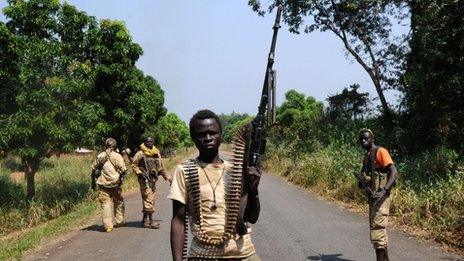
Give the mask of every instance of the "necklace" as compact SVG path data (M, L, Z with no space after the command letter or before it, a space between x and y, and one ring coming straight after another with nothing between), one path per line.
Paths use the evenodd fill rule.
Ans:
M216 196L215 192L223 176L225 168L225 162L219 179L215 186L213 188L213 185L206 171L200 161L200 164L199 164L205 175L212 189L213 193L213 202L210 208L211 208L212 211L215 211L217 208Z

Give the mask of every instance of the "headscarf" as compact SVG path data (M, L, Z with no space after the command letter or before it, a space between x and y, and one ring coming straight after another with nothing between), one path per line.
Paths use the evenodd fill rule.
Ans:
M155 154L159 154L160 151L159 151L154 145L151 149L147 147L143 142L140 146L140 149L146 156L151 157L157 155Z

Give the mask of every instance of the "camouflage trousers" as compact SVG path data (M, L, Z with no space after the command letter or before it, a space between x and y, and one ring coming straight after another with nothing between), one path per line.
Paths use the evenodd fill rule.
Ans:
M99 185L99 200L101 205L101 209L103 225L105 229L113 228L113 224L112 217L114 213L116 224L122 224L124 221L124 213L125 209L124 204L124 199L122 195L122 191L119 186L112 188L107 188Z
M387 225L390 212L390 206L392 199L392 195L388 194L383 200L376 202L369 200L369 214L370 234L370 238L373 245L375 249L385 249L388 245L388 238L386 230Z
M154 207L155 201L156 184L156 180L148 180L141 178L138 179L139 182L141 194L143 202L143 208L142 212L145 214L150 214L154 213L155 209Z

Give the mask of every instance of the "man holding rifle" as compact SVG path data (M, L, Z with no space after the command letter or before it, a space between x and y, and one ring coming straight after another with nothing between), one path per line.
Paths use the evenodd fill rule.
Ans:
M187 212L190 219L190 231L193 236L187 260L260 260L256 254L249 232L242 235L238 234L236 229L240 202L242 193L242 168L244 151L243 140L234 141L233 157L230 162L220 157L219 148L222 138L222 128L218 116L210 110L200 110L190 120L190 135L199 152L199 156L179 164L174 173L173 180L168 198L173 200L173 215L171 223L171 247L173 260L179 261L186 258L187 236L187 223L185 219ZM254 222L258 219L260 208L259 209L258 187L260 172L256 167L249 167L246 173L255 177L254 182L247 182L245 190L248 194L248 202L244 221Z
M357 175L358 182L358 186L367 192L369 204L369 212L370 238L376 252L377 261L389 260L387 251L388 241L386 230L390 210L391 198L390 192L398 177L398 173L389 153L384 147L377 147L374 143L374 135L372 131L368 129L362 129L359 133L359 143L364 148L365 153L361 175Z
M233 154L230 163L219 157L219 146L221 142L222 130L220 121L216 114L208 110L198 111L190 120L190 135L199 152L199 157L185 161L178 166L175 172L169 196L173 201L173 215L171 223L171 247L173 259L177 261L184 260L260 260L255 251L246 222L255 223L258 219L260 211L260 202L258 196L258 187L261 175L259 167L259 155L264 152L265 140L266 111L274 84L275 73L273 69L275 48L282 10L280 2L277 6L277 11L270 50L268 58L263 87L257 114L252 123L238 131L233 140ZM188 255L187 250L188 223L193 237ZM186 219L188 215L190 223Z
M156 186L156 182L160 174L165 180L171 183L171 178L165 170L159 150L155 147L153 138L147 137L144 142L140 145L140 149L134 156L132 163L132 170L137 175L143 202L143 211L142 209L143 216L142 223L144 227L156 229L160 227L159 223L153 221L154 205Z

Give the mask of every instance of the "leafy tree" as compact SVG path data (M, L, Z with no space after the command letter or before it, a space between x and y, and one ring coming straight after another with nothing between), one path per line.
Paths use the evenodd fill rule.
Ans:
M276 111L276 119L277 123L283 126L288 127L292 126L295 122L304 121L310 121L318 118L322 115L323 111L323 106L322 102L318 102L315 98L311 97L312 96L305 97L305 95L294 90L289 90L285 95L286 99L282 104Z
M191 145L191 142L189 134L189 130L187 126L176 114L172 113L168 113L168 114L160 118L157 124L152 126L147 131L144 136L151 136L155 139L155 144L160 147L165 154L171 154L178 147Z
M333 95L328 97L327 100L329 103L327 110L328 116L334 120L362 120L368 110L369 98L369 93L359 93L358 90L360 86L359 84L351 84L349 88L344 88L340 94Z
M0 114L8 114L14 111L17 107L17 103L15 99L18 91L18 83L17 83L19 72L18 42L16 38L9 30L5 24L0 22L0 94Z
M106 20L97 23L96 19L68 4L62 4L57 0L40 0L18 1L10 0L4 11L7 20L6 24L0 24L0 44L2 51L0 58L1 99L0 112L0 150L16 153L21 157L25 167L28 197L33 197L35 193L34 177L43 158L54 152L68 151L74 149L76 145L91 145L109 136L118 138L121 145L138 144L141 135L162 116L166 113L164 102L164 94L159 85L152 77L146 76L135 67L135 63L142 53L140 46L132 42L131 36L122 22Z
M229 143L231 142L234 134L237 130L237 127L241 125L244 121L246 118L247 120L251 118L252 117L245 113L243 114L237 113L233 111L231 114L222 114L218 115L219 118L221 122L223 130L223 138L224 142ZM240 122L242 123L237 123Z
M288 143L295 146L295 149L310 151L314 149L316 145L315 139L319 134L319 128L316 126L323 115L323 103L310 96L306 97L305 95L294 90L290 90L285 95L286 99L281 106L277 108L276 115L277 129L274 129L273 137L284 143Z
M28 2L18 1L9 1L9 6L3 10L8 19L7 26L12 38L15 42L13 50L17 58L15 62L17 67L13 67L17 74L10 75L9 80L16 83L14 92L9 93L9 100L15 99L15 104L8 111L2 110L0 117L1 124L0 128L1 146L5 150L14 152L20 156L25 167L25 174L27 182L27 193L30 198L35 195L35 185L34 178L42 159L54 151L62 151L71 150L76 142L86 135L87 127L100 117L101 112L98 105L84 102L84 97L91 90L90 69L88 65L77 62L69 63L70 57L66 57L61 48L58 36L55 31L57 27L56 16L60 9L59 1L42 1L37 0ZM8 63L8 57L2 57L2 63Z
M413 37L410 44L412 51L408 59L408 68L404 78L406 83L405 92L406 107L408 112L405 127L407 134L405 141L409 141L409 150L413 153L440 145L450 146L464 154L464 137L464 94L463 90L464 80L464 0L452 1L438 0L436 1L411 1Z
M309 33L317 30L323 32L328 31L333 33L343 44L347 53L359 63L368 74L374 85L382 106L384 113L389 114L390 108L382 90L397 86L399 76L404 69L405 53L408 49L404 44L409 37L403 35L397 39L392 33L393 18L401 20L407 18L406 5L400 0L381 1L331 0L307 0L303 1L285 0L279 0L284 6L283 20L289 25L289 30L294 33L299 33L304 25L304 32ZM249 5L262 16L266 12L262 11L260 0L249 0ZM275 7L277 1L273 1L269 8L269 12Z
M106 127L106 134L110 136L118 139L120 145L134 148L139 144L141 136L149 126L156 124L159 118L166 114L166 110L163 106L164 102L164 93L160 86L155 79L149 76L144 76L142 72L135 67L135 63L142 53L141 47L137 44L132 42L132 39L123 22L107 20L102 20L98 34L99 45L96 51L97 61L95 81L94 100L102 105L105 109L104 123Z
M240 120L235 120L231 123L227 124L223 132L223 141L227 143L231 143L234 136L240 129L253 120L253 117L243 113L244 117L236 118Z

